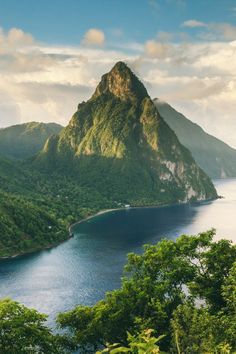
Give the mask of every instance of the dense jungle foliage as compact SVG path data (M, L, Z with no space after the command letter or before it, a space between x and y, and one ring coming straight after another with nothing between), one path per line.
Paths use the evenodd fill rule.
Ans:
M6 257L14 255L39 250L57 244L66 239L70 236L68 228L71 224L99 211L99 210L113 207L116 205L91 188L80 186L74 179L67 177L63 177L57 174L43 174L33 170L26 164L12 162L0 159L0 257Z
M98 347L107 343L120 343L127 346L127 331L133 335L136 335L147 329L153 329L153 336L163 336L159 343L160 349L168 353L199 353L226 353L235 352L236 348L236 260L236 246L225 240L213 241L214 229L196 236L181 235L176 241L164 240L154 245L146 245L142 255L129 254L125 276L122 282L122 287L107 294L105 299L91 307L79 306L73 310L59 315L58 321L63 328L69 328L72 332L74 341L87 353L93 353Z
M107 293L105 298L91 307L78 305L75 309L68 312L59 314L57 321L60 328L66 330L63 335L55 334L45 326L45 316L38 313L10 300L1 300L0 305L0 351L5 354L52 353L74 352L75 348L80 349L80 353L129 353L138 354L143 353L234 354L236 349L236 246L227 240L213 241L214 229L195 236L182 235L175 241L165 239L154 245L145 245L143 254L129 254L124 276L121 288Z

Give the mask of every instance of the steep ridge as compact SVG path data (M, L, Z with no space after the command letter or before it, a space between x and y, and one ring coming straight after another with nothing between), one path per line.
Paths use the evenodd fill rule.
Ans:
M62 130L60 134L50 137L34 162L42 171L50 171L55 170L63 174L69 174L82 186L92 187L113 201L120 203L129 203L133 205L158 205L167 203L184 202L191 200L200 200L215 198L217 194L213 185L209 178L197 165L188 150L180 144L175 134L161 117L143 85L125 63L118 62L111 71L103 76L93 95L89 100L78 105L78 109L70 121L67 127Z
M231 147L222 141L207 133L199 126L188 119L182 114L178 112L172 107L169 104L158 99L154 99L154 102L161 116L176 134L180 142L191 151L194 158L200 167L212 178L223 178L236 177L236 150Z

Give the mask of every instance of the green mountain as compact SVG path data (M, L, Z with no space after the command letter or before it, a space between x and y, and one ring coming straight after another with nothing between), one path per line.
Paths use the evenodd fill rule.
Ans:
M55 216L52 211L43 204L43 196L36 190L40 188L37 185L40 181L39 177L34 176L31 172L22 167L16 162L0 159L0 257L5 257L41 249L64 240L68 237L68 233L64 226Z
M66 239L67 235L64 229L60 226L55 218L51 217L49 213L45 212L42 208L38 208L34 203L25 200L23 197L7 193L0 191L0 228L1 232L0 243L0 257L9 256L42 249L60 242Z
M212 178L219 178L236 177L236 150L213 136L208 134L199 126L188 119L168 104L158 99L154 99L154 102L161 116L176 134L180 142L190 150L194 158L200 167Z
M42 174L32 168L29 160L25 163L16 161L12 161L0 158L0 258L26 253L46 248L68 239L69 235L68 229L71 224L97 212L103 208L107 209L115 207L114 202L113 204L95 190L81 186L70 178L61 176L54 173L46 174Z
M57 135L50 137L34 162L41 170L48 171L55 170L62 174L72 176L80 185L94 188L105 197L117 203L128 203L134 205L156 205L194 200L202 200L216 197L217 195L214 187L208 176L197 166L191 154L178 140L175 134L161 117L142 83L123 62L118 62L109 73L104 75L91 98L86 102L81 103L66 128Z
M0 155L11 158L22 159L32 156L42 149L47 139L50 135L59 133L62 128L59 124L53 123L43 123L32 122L16 125L2 129L0 129Z

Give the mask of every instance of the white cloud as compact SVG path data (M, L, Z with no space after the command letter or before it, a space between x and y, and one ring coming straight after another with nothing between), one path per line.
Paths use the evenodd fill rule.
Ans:
M236 40L236 26L226 23L212 23L214 24L209 24L209 28L218 35L218 38L221 38L227 40Z
M158 58L163 59L171 55L171 46L165 43L161 43L154 40L148 40L145 44L145 52L147 55L148 56L152 58Z
M0 54L8 53L17 50L21 49L21 50L33 45L35 42L33 37L28 33L26 33L20 29L16 28L13 28L6 32L1 28L0 29Z
M188 20L183 22L182 25L182 27L187 27L191 28L200 27L205 27L208 25L206 24L203 22L202 22L192 19L193 20Z
M21 122L21 115L19 107L15 99L10 96L4 89L4 91L0 89L0 128L8 126L17 124Z
M167 101L209 132L236 147L236 137L234 133L236 126L235 114L236 108L236 63L232 58L236 58L236 41L185 42L174 43L171 36L163 34L159 35L145 43L134 43L117 45L115 50L85 46L49 46L38 43L28 34L19 30L5 33L1 30L0 39L0 127L26 121L57 121L65 126L76 109L78 103L89 98L93 92L102 74L110 70L116 61L121 60L126 61L139 76L145 84L152 97L159 97Z
M99 29L91 28L86 32L82 41L82 44L90 46L103 46L105 42L105 35L103 31Z
M49 69L55 62L53 58L48 55L44 55L41 51L33 51L29 53L14 52L10 55L4 55L0 56L0 70L6 73L21 73L25 72L28 73L37 71L41 71L45 69Z
M10 29L7 35L7 38L10 44L11 43L13 45L32 45L34 41L33 37L29 34L24 32L20 29L16 28L11 28L13 29Z
M195 28L204 28L205 32L201 33L199 37L206 40L226 40L230 41L232 40L236 40L236 26L233 25L229 23L205 23L197 20L191 19L193 20L188 20L182 23L181 25L182 27Z

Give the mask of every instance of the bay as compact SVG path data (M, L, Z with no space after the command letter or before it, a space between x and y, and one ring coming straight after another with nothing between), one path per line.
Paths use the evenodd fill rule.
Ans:
M52 249L17 258L0 261L0 297L10 297L49 315L49 324L53 325L57 313L71 309L78 304L91 305L103 297L105 293L120 286L120 279L122 275L122 270L127 258L127 252L141 252L144 243L155 243L165 237L173 239L184 233L193 234L207 230L213 227L217 229L216 239L226 238L236 242L236 179L214 180L219 195L223 195L224 199L194 204L177 205L159 208L138 208L112 211L96 216L76 225L73 230L75 235L72 239Z

